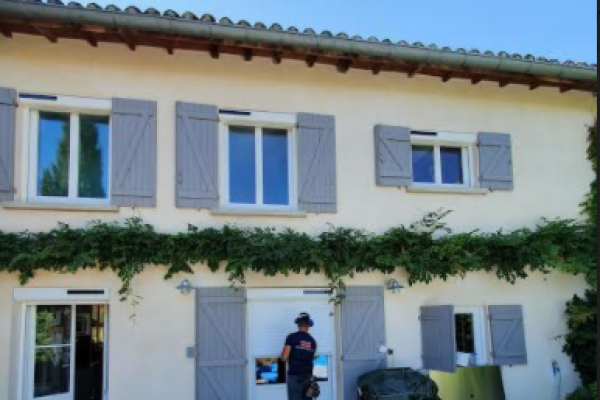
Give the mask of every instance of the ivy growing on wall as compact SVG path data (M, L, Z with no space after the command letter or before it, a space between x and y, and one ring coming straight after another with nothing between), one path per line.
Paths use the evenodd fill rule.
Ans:
M476 232L452 234L444 222L447 212L436 212L425 216L423 220L408 227L397 227L380 234L345 228L333 228L315 236L290 230L250 229L228 226L219 229L190 226L186 232L171 234L158 232L151 226L138 219L130 219L121 224L94 222L84 229L62 225L48 232L0 233L0 271L18 273L23 284L40 271L71 273L87 269L113 270L123 282L121 293L124 297L130 295L132 280L147 267L166 266L166 279L180 273L193 273L194 265L206 265L213 271L224 268L233 284L244 283L247 272L258 272L268 276L296 274L325 273L332 288L343 287L345 279L361 272L378 271L392 274L400 265L407 271L410 284L429 282L478 271L494 272L499 278L512 283L527 276L529 271L548 272L552 268L576 272L583 265L590 267L594 261L589 248L595 245L587 224L569 220L544 221L536 227L507 232L484 233Z
M597 227L597 133L598 125L597 121L589 129L589 138L588 157L596 174L596 178L591 185L590 191L582 205L583 212L587 219L591 235L594 239L594 246L589 250L593 255L592 264L583 264L574 272L586 276L589 288L584 297L575 296L567 305L567 323L570 331L566 336L565 352L570 356L581 377L584 386L570 396L568 400L588 400L597 399L597 323L598 319L597 300Z

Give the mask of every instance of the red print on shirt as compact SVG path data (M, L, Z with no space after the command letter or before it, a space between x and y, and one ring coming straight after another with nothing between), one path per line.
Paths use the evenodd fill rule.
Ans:
M312 343L310 342L305 341L301 341L299 345L299 347L305 350L312 350Z

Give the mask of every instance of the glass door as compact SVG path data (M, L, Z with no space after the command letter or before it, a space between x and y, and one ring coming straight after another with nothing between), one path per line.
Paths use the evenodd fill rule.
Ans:
M75 305L39 305L33 307L30 336L32 353L30 359L30 399L59 400L73 400L73 387L75 346Z

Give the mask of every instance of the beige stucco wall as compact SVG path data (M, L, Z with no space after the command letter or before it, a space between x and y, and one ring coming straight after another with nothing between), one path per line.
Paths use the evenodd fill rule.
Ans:
M557 359L563 371L563 395L573 390L579 382L567 356L562 353L563 340L557 338L567 332L563 317L565 303L575 293L581 293L583 285L582 279L557 274L548 276L536 275L515 285L499 282L495 277L484 274L473 274L465 280L457 279L412 287L400 294L386 293L385 305L388 346L395 350L393 366L421 368L419 307L423 305L436 305L477 306L523 304L529 361L527 366L502 368L507 400L556 400L558 382L552 375L551 362ZM175 290L178 280L167 282L163 281L164 270L159 267L136 278L135 291L143 299L137 309L119 301L117 293L121 283L110 273L87 272L76 275L41 274L27 287L105 287L111 289L113 296L110 306L109 359L109 400L160 400L171 399L194 400L194 363L186 358L186 347L194 345L194 296L185 297ZM0 326L0 399L8 399L10 382L14 382L14 358L9 358L12 335L18 335L18 325L11 325L12 289L19 286L16 277L0 273L0 318L7 321ZM248 280L248 287L308 287L325 286L327 282L323 277L264 278L253 274ZM192 281L199 286L228 286L227 277L223 274L213 274L199 267ZM387 277L377 274L360 275L347 284L383 285ZM135 313L135 323L128 318Z
M591 122L596 111L596 101L591 95L579 93L560 94L555 90L541 89L532 93L527 87L510 87L500 90L497 85L485 83L476 86L458 80L443 84L438 79L382 73L379 77L366 72L351 71L346 75L337 73L333 67L318 66L309 70L304 63L287 61L278 66L260 58L249 63L228 55L214 61L204 53L180 52L170 57L162 50L141 48L132 53L125 46L101 44L97 50L84 43L65 41L53 46L43 39L18 36L11 40L0 38L0 85L24 91L99 98L124 97L158 100L159 141L158 207L154 209L121 210L118 214L12 211L0 209L0 230L47 230L60 221L80 226L94 219L119 220L136 215L164 231L180 231L189 224L218 225L233 221L239 225L289 227L313 233L327 228L327 223L379 231L395 225L412 223L427 212L441 208L455 210L447 220L455 230L514 228L535 224L542 217L577 217L578 206L593 176L584 155L586 143L585 125ZM337 115L337 135L339 212L334 215L311 215L305 219L212 217L207 211L177 210L174 203L175 147L175 101L209 103L224 107L286 112L316 112ZM562 342L553 338L565 332L563 313L565 301L585 287L581 279L562 276L539 276L512 286L484 274L450 282L412 288L400 295L386 297L387 328L390 347L396 348L396 365L420 367L418 306L436 304L475 305L502 304L524 304L531 364L526 367L505 368L503 372L509 400L554 400L551 361L557 358L563 367L565 392L577 384L576 376L561 350ZM382 123L458 132L496 131L513 133L516 191L482 196L409 194L397 189L377 188L374 181L373 126ZM144 297L135 326L128 321L132 309L114 299L112 305L111 332L110 400L193 399L193 363L185 358L185 347L193 344L193 300L181 297L172 287L176 284L163 282L161 272L150 272L136 279L136 290ZM0 400L9 399L10 368L16 363L8 356L16 327L12 289L18 286L17 277L1 274L0 279ZM110 274L84 273L74 276L40 274L30 285L45 287L76 286L105 286L117 291L119 282ZM250 286L325 285L323 277L288 279L251 277ZM226 276L201 272L193 278L198 285L227 285ZM385 277L374 274L356 279L360 284L383 284Z

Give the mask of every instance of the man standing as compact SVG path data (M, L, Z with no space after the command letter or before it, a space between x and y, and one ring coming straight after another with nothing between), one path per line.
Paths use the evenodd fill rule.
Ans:
M310 383L313 376L314 362L317 349L317 344L315 340L309 333L310 329L315 325L313 321L308 313L301 313L295 322L298 327L298 332L291 334L287 337L281 357L283 361L288 363L288 374L287 378L288 400L309 400L306 396L306 390Z

